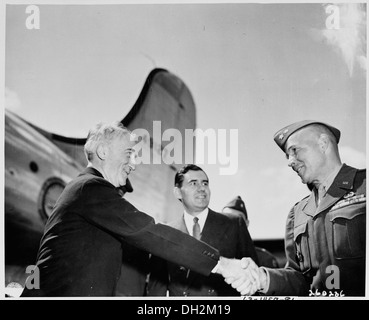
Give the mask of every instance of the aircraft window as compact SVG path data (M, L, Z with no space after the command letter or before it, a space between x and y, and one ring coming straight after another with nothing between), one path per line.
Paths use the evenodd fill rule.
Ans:
M38 171L38 167L37 163L36 163L33 161L31 161L29 167L30 165L30 168L32 172L36 172Z
M45 223L52 213L52 211L54 206L57 200L61 194L65 187L65 183L61 179L55 178L51 178L45 182L41 190L39 205L39 211L42 218Z

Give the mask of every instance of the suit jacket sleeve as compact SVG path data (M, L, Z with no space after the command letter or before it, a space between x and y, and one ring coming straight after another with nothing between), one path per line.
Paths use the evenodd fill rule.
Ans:
M306 296L309 291L309 284L301 272L297 261L296 260L296 249L294 243L294 208L292 208L288 216L287 220L285 242L285 249L287 260L286 267L277 269L266 268L269 274L270 280L269 288L265 295L278 295L285 296L289 295Z
M96 178L90 180L81 186L79 201L77 213L81 214L83 218L120 238L124 241L164 259L184 266L204 275L209 275L219 260L219 251L203 242L199 241L184 233L168 226L161 224L156 224L152 217L138 210L122 197L119 194L112 185L101 178Z

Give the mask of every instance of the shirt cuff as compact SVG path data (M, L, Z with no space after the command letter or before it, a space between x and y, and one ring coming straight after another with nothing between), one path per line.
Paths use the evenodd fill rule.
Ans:
M266 275L266 283L265 287L257 291L264 294L266 294L268 292L270 284L270 276L268 271L267 268L263 267L260 267L261 269L265 271Z

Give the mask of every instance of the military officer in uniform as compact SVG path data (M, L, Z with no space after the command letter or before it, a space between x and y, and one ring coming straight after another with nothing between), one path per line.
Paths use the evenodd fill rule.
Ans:
M366 169L357 169L341 163L338 147L340 136L340 131L330 125L316 121L306 120L289 125L275 133L274 139L277 144L287 156L288 164L299 176L303 183L311 187L311 194L294 205L287 218L285 244L287 259L286 267L282 269L274 269L259 267L249 258L244 259L244 267L257 272L258 286L246 285L241 288L241 294L251 294L256 290L269 295L288 295L365 296L365 254L366 232Z

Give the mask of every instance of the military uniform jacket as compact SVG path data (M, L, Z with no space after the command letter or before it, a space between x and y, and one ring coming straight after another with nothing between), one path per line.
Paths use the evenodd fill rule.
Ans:
M266 295L296 295L329 294L338 292L347 296L365 296L365 255L366 233L366 170L359 170L348 166L344 164L317 208L315 204L315 193L313 192L292 208L287 219L285 246L287 261L285 269L267 269L270 276L270 285Z
M179 263L169 263L153 257L152 262L152 269L148 289L148 296L165 296L167 289L170 296L240 296L238 292L225 282L223 278L217 274L211 274L208 276L201 275L194 270L190 270ZM257 262L258 260L254 246L246 225L243 218L239 216L227 216L223 214L215 212L209 209L208 215L202 231L201 240L218 249L221 256L229 258L235 258L250 257ZM181 218L168 224L184 233L188 233L183 216Z
M219 256L218 250L175 229L162 224L156 224L152 217L138 210L121 196L118 190L110 183L94 168L87 168L84 172L67 185L57 202L54 210L45 227L38 254L37 263L40 273L40 289L25 289L21 296L114 296L121 270L124 253L124 244L128 244L171 261L180 263L205 275L209 275L217 263Z

